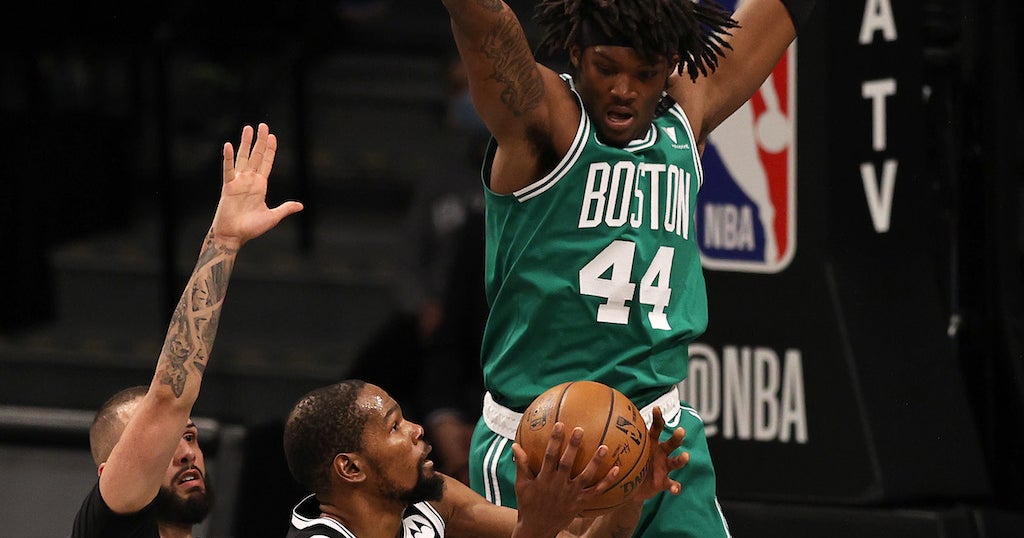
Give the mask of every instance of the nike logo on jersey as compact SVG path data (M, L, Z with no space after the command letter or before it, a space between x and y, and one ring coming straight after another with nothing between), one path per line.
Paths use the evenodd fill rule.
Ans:
M689 143L681 144L678 143L676 131L675 127L663 127L662 130L668 137L671 140L673 149L689 149Z

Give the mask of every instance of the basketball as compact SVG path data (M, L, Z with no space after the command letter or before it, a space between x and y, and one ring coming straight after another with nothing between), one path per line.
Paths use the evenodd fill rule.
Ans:
M588 381L573 381L554 386L537 397L526 409L517 429L516 440L527 454L529 467L535 473L539 472L552 429L556 422L563 422L566 441L575 427L583 427L584 434L571 471L571 476L575 477L584 469L598 447L603 444L609 449L605 464L601 466L595 476L602 477L615 465L621 467L616 482L605 492L588 503L580 516L593 517L609 511L630 498L647 474L649 454L647 426L633 402L618 390L598 382Z

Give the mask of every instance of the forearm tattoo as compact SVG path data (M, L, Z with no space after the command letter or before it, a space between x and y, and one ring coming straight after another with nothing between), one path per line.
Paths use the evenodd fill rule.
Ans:
M184 393L189 374L188 363L199 376L203 376L216 333L229 279L238 249L228 249L215 244L212 231L207 237L192 276L172 316L160 359L162 366L161 383L168 385L178 398Z
M490 77L504 86L501 96L502 101L514 115L521 116L538 106L544 96L544 86L534 58L519 24L513 13L508 13L500 19L489 35L486 36L482 45L482 52L493 63L494 71Z

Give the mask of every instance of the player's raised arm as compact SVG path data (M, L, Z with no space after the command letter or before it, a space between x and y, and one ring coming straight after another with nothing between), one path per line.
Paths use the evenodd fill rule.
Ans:
M541 66L537 64L518 17L509 6L499 0L443 0L451 18L452 31L461 57L466 67L472 100L483 121L500 142L506 142L522 135L527 125L544 114L545 84Z
M798 4L801 13L808 14L813 6L813 0L741 0L733 17L738 24L725 39L729 47L718 61L717 69L692 82L685 74L674 77L668 93L683 106L693 125L699 144L703 145L710 133L752 96L767 78L796 36L796 27L786 4Z
M498 0L443 0L451 18L452 31L461 57L466 67L471 96L477 112L500 145L491 180L491 189L505 193L523 187L548 171L555 164L546 155L561 155L570 145L581 113L575 99L557 73L536 62L518 17L508 5Z
M153 500L165 476L168 465L185 432L191 411L199 393L201 381L210 356L229 281L239 249L245 243L272 228L285 217L302 209L299 202L287 202L272 210L266 204L267 180L273 165L278 142L265 124L260 124L255 145L252 126L244 127L237 155L229 142L224 145L223 183L220 200L210 229L201 247L198 261L172 316L150 386L109 455L100 467L100 492L108 507L116 513L136 512Z

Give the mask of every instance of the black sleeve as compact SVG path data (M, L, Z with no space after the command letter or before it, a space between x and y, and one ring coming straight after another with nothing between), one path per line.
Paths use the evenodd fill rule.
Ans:
M132 514L122 515L116 514L107 506L100 493L98 479L96 484L85 498L76 516L72 530L71 538L159 538L159 532L155 517L155 511L152 503L140 511Z

